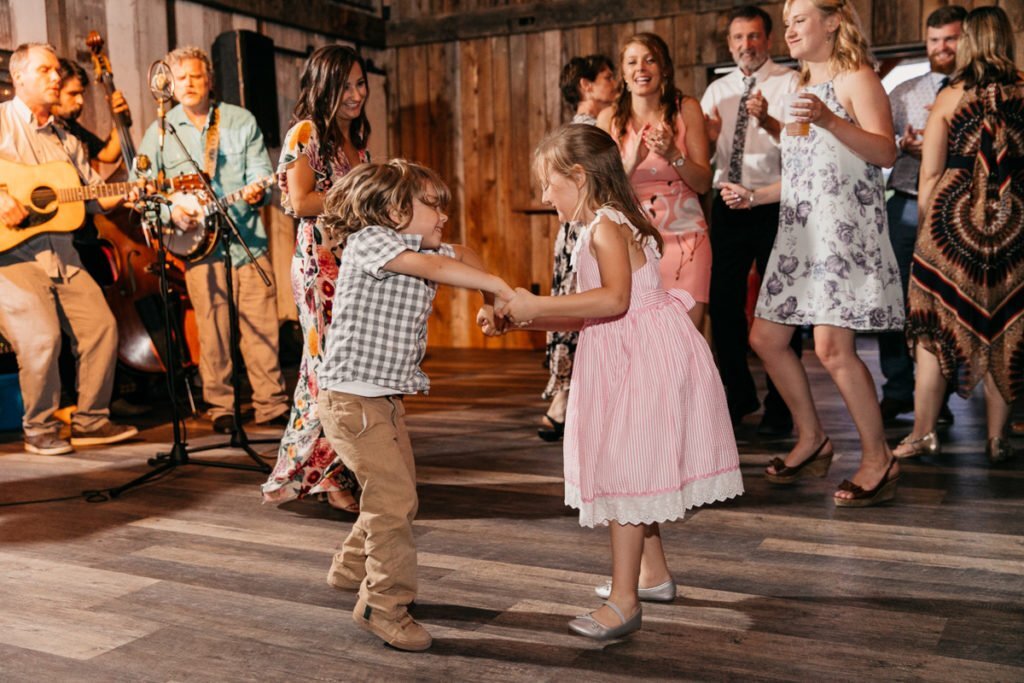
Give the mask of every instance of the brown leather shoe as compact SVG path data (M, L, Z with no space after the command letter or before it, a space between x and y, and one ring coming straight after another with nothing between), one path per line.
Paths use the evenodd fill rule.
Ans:
M375 611L361 598L357 601L353 614L353 621L361 628L377 636L396 649L407 651L425 651L432 645L432 639L429 633L402 608L400 614L395 620Z

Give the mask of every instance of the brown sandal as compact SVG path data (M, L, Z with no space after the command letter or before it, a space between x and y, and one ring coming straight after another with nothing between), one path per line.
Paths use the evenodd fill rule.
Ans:
M331 508L352 514L358 515L360 511L359 502L351 492L348 492L352 502L345 503L332 499L331 493L335 493L336 491L340 494L342 490L332 490L325 493L324 499Z
M892 457L882 478L872 490L866 490L848 480L844 480L838 487L838 491L849 491L854 495L850 498L842 498L834 497L835 505L842 507L870 507L894 499L900 474L890 477L893 468L898 458Z
M830 439L826 436L824 440L819 446L806 460L799 464L791 467L786 465L782 458L776 457L770 461L769 466L773 468L776 472L765 471L765 477L770 483L786 485L792 484L805 475L810 476L825 477L829 471L834 454L834 450L830 447Z

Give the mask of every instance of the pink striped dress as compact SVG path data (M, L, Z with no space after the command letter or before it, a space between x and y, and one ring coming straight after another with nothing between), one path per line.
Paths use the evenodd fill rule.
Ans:
M573 371L564 442L565 503L580 510L580 525L589 527L613 521L634 524L681 519L687 509L740 495L743 491L737 450L721 380L707 344L686 314L694 300L684 289L662 290L657 245L648 237L643 245L648 262L632 274L631 303L626 313L614 318L586 320L581 332ZM602 216L636 230L622 213L606 207L599 210L593 222L581 232L572 257L579 293L601 286L598 264L589 247L594 228Z

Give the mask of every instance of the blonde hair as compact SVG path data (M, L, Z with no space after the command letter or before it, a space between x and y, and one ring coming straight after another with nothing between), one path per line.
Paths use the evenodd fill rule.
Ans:
M534 170L542 181L552 173L557 173L565 177L573 177L577 165L584 170L584 181L578 209L585 206L593 210L606 206L617 210L624 214L641 235L653 237L660 251L663 246L662 237L643 211L623 167L618 146L609 134L595 126L587 124L569 124L554 130L541 141L534 153Z
M1014 32L1006 14L1000 7L980 7L968 13L963 25L963 30L957 46L956 71L951 79L951 83L963 83L965 89L983 88L993 83L1010 84L1018 81L1018 73L1015 63Z
M839 19L839 27L833 35L831 54L828 61L829 68L833 75L858 71L863 65L875 66L875 61L870 52L870 46L865 36L859 16L851 0L809 0L809 2L827 18L834 15ZM806 85L810 79L810 70L808 65L801 62L799 85ZM786 0L783 10L783 16L788 18L793 0Z
M449 188L436 172L424 166L400 158L381 163L366 163L358 165L346 174L341 181L330 189L324 199L324 211L320 218L322 225L332 237L344 245L349 236L369 226L382 226L400 232L407 227L412 217L414 199L445 212L451 199Z
M167 54L164 59L171 68L187 60L195 59L200 61L204 66L208 79L212 82L214 78L214 71L212 63L207 53L199 47L193 46L184 46L175 49Z

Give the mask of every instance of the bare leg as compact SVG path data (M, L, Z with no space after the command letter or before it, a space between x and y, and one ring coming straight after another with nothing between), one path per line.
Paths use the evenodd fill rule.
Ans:
M561 389L555 393L549 406L547 413L548 416L556 421L564 423L567 409L568 396L569 392L568 389ZM549 420L545 419L544 421L549 427L554 428L554 424L548 424Z
M660 532L660 527L658 523L645 525L643 546L638 586L645 588L657 587L669 580L671 576L664 553Z
M870 373L856 352L854 331L834 326L817 326L814 331L816 354L830 374L845 402L861 438L862 455L860 468L850 481L866 489L874 488L881 480L891 460L892 456L885 439L884 429L875 386ZM847 491L839 491L835 497L850 498L853 494ZM894 465L893 474L899 471Z
M689 310L688 314L700 334L704 335L704 329L705 313L707 308L707 304L698 302Z
M791 412L798 437L797 443L784 460L788 467L797 466L809 457L823 442L825 435L815 408L806 373L801 360L789 345L796 328L755 317L750 334L750 345L761 359L778 392ZM768 470L774 473L774 468Z
M1004 399L996 386L991 373L985 375L985 396L988 438L1003 437L1010 414L1010 406Z
M636 612L639 606L637 591L645 533L645 525L624 525L613 521L609 525L611 540L612 562L612 587L609 601L615 604L628 619ZM603 625L611 627L618 626L621 622L617 615L606 605L592 613L593 618Z
M918 343L915 349L916 370L915 375L914 406L914 426L909 439L920 439L935 430L938 416L944 401L947 382L941 371L941 367L937 357Z

